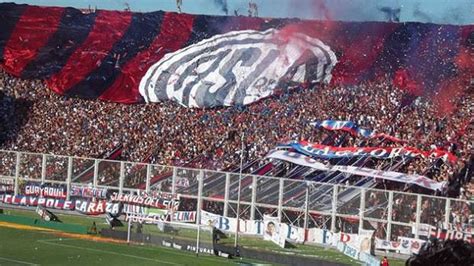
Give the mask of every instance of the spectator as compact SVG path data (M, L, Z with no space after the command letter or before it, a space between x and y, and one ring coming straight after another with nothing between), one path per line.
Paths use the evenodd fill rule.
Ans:
M346 86L331 85L303 87L283 90L281 95L267 98L248 106L207 109L186 109L171 101L158 104L145 104L127 105L69 98L57 95L47 89L43 83L37 80L29 81L17 79L0 70L0 89L2 93L0 105L1 118L4 122L5 132L0 137L0 148L4 149L89 157L97 157L123 144L122 159L137 162L150 162L165 165L181 165L186 163L193 167L222 170L234 168L240 164L240 133L245 132L246 162L262 158L281 141L300 139L318 143L331 135L321 130L316 131L308 122L329 119L355 121L358 125L395 136L408 141L405 145L412 146L425 150L436 148L452 151L466 162L455 165L445 164L439 160L416 159L402 166L401 171L426 175L438 181L448 180L452 188L458 187L456 197L462 184L465 188L463 196L467 197L472 194L473 187L468 181L472 180L473 123L472 94L468 94L452 99L454 113L441 115L435 102L419 96L410 104L402 103L406 96L405 92L393 87L390 78L374 82L364 82L358 85ZM372 139L368 140L347 136L335 135L342 146L389 146L400 145L391 142ZM26 101L31 104L25 111L26 119L15 116L21 107L11 104L17 101ZM372 167L380 167L382 163L373 160ZM137 176L132 185L143 179Z

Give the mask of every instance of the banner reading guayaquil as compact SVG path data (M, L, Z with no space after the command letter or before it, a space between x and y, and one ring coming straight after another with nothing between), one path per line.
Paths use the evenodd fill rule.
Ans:
M412 175L391 171L384 171L367 168L342 165L329 165L321 163L312 158L299 153L279 150L275 150L270 152L267 156L267 158L279 159L303 166L309 167L323 171L330 171L328 172L337 171L353 175L364 176L404 183L412 184L432 190L442 190L446 183L447 182L438 182L421 175Z
M33 196L49 198L53 198L66 199L67 197L67 189L65 185L61 185L49 184L48 183L44 184L33 182L29 182L31 183L27 183L24 187L24 194L27 196Z
M388 147L336 147L324 145L316 143L312 143L305 141L295 141L283 146L289 146L299 152L307 155L325 159L329 159L355 157L362 157L367 156L379 159L391 159L397 157L414 158L418 157L427 158L439 158L447 162L454 163L457 161L457 157L450 153L442 150L436 149L429 151L424 151L411 147L400 147L396 148Z

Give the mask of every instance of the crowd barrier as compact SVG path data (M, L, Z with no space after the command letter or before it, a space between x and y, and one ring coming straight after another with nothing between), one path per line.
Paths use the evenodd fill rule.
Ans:
M392 250L394 243L404 244L404 239L412 239L409 243L425 239L432 228L455 231L458 237L472 234L472 201L401 192L300 180L293 180L264 176L224 172L128 162L0 150L0 190L1 200L20 205L24 202L32 203L36 197L54 198L54 200L43 200L42 204L53 208L66 206L70 209L85 214L93 214L111 212L116 206L106 201L113 194L116 198L132 194L158 198L163 201L152 202L156 208L162 205L173 210L172 214L174 221L185 221L184 216L196 215L195 221L199 221L205 212L230 219L237 217L237 209L241 219L249 221L263 221L265 216L271 216L277 222L293 228L300 228L306 232L314 228L325 230L334 234L342 232L349 234L359 235L369 230L374 231L374 239L378 239L378 248ZM179 206L172 207L168 204L174 204L170 198L179 198ZM239 182L241 182L240 201L238 201ZM91 198L100 199L104 201L90 202ZM164 194L169 200L162 199Z

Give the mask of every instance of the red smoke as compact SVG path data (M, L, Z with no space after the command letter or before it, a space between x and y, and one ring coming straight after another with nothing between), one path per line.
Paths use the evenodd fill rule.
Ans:
M293 37L295 33L300 33L323 40L328 38L334 30L336 24L334 23L332 14L326 5L324 0L312 0L309 7L312 12L311 17L317 17L321 14L323 15L322 19L316 23L313 19L313 21L301 21L301 22L288 25L281 29L278 37L282 40L287 41ZM306 9L308 8L307 4L299 4L299 1L293 1L291 4L291 8L300 9Z
M474 52L472 48L463 47L458 54L455 60L455 62L457 66L461 71L467 75L469 74L474 77Z
M433 98L433 103L437 106L438 114L439 116L443 116L451 114L456 108L455 103L459 97L463 95L467 84L462 79L458 78L454 78L444 82L439 86L441 87L437 93Z
M293 38L298 32L321 40L335 51L339 62L333 71L332 84L355 84L365 79L373 77L382 77L386 74L381 71L391 71L383 68L371 69L376 72L371 77L367 71L376 61L384 47L384 41L399 25L390 23L373 25L369 28L355 29L360 32L344 32L339 22L335 21L333 15L327 5L325 0L311 0L312 17L325 18L321 21L300 21L286 26L279 31L278 36L279 41L287 42ZM436 94L431 95L432 102L438 106L440 114L449 114L455 110L455 103L469 85L470 79L474 77L474 50L468 47L466 41L473 30L472 27L464 27L461 34L460 50L455 60L454 60L458 71L454 77L445 80L437 85ZM425 85L423 81L416 77L416 71L410 75L407 70L399 70L393 74L393 84L398 87L414 95L420 96L429 91L425 89ZM303 5L298 3L300 1L293 1L292 7L297 9L308 8L307 4ZM440 57L449 57L448 52L454 47L445 47L445 53L440 53ZM421 50L429 51L430 47L425 47ZM369 38L366 36L378 36Z
M329 36L333 31L335 24L329 21L319 22L313 22L304 21L296 23L287 25L283 28L279 29L273 38L277 39L275 41L279 46L280 54L288 58L292 56L286 53L292 49L297 49L302 52L302 53L298 59L299 64L305 64L310 58L312 53L306 52L314 49L313 45L308 42L301 41L291 42L292 39L301 40L301 35L312 37L318 39L322 41L326 44L328 44L324 42L323 36L327 36L329 39ZM304 88L307 88L309 84L307 80L300 85ZM289 50L284 46L290 43L292 48Z
M417 83L414 79L411 78L407 70L405 69L400 69L395 72L393 80L393 85L397 87L402 90L404 90L413 95L420 96L423 94L423 89L421 85Z
M336 27L336 23L332 19L332 14L326 6L324 0L312 0L310 8L313 10L312 17L316 17L322 13L324 17L322 18L325 20L316 21L312 20L310 21L306 20L287 25L279 30L278 37L279 41L287 42L299 33L315 38L322 40L322 41L332 39ZM298 1L294 1L291 6L298 9L303 8L308 8L307 4L305 5L298 5Z
M440 115L445 114L449 114L456 110L455 103L459 97L465 94L470 85L471 79L474 78L474 47L461 46L459 52L454 61L458 70L458 75L452 79L444 81L440 86L439 92L433 97L433 101L439 108Z

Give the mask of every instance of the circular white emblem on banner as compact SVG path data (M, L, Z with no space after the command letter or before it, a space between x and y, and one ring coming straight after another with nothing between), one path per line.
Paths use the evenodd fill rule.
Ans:
M149 69L141 81L139 89L141 94L147 102L154 102L171 99L187 107L207 107L241 105L249 104L272 94L275 87L292 82L329 82L331 78L331 72L337 60L333 51L319 40L300 33L283 38L276 29L270 29L264 32L251 30L231 32L213 37L166 55Z

